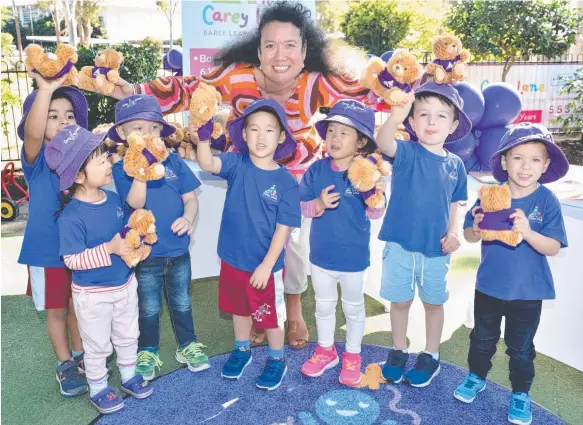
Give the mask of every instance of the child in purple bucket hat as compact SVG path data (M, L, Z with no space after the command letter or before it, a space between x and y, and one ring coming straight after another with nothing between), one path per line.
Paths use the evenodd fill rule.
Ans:
M499 242L481 241L481 261L477 274L474 309L475 326L470 336L470 346L468 356L469 374L455 391L454 398L470 404L480 392L485 389L487 376L500 334L500 324L503 316L506 320L504 340L507 346L506 354L510 357L509 376L512 388L508 419L513 424L530 424L532 420L532 405L528 394L535 375L534 360L536 354L533 342L541 315L542 300L555 299L553 279L546 256L555 256L560 250L568 245L560 204L554 193L541 184L554 182L566 175L569 167L567 159L544 126L530 123L521 123L508 131L501 140L500 148L491 158L493 176L502 184L507 184L512 197L511 204L512 213L508 216L512 230L522 233L523 240L517 247L511 247ZM473 243L480 241L480 228L485 215L478 210L480 203L479 199L474 206L466 215L464 225L464 236L467 241Z
M414 102L398 107L392 107L391 115L378 131L377 142L385 157L393 163L391 194L389 204L379 236L386 244L383 254L381 297L391 302L390 317L393 336L393 347L389 349L388 358L382 370L384 379L397 383L405 379L413 387L427 387L440 372L439 349L444 319L444 303L448 300L447 281L451 254L460 247L458 232L459 202L467 200L467 176L461 159L444 149L444 144L463 138L471 129L471 122L463 110L463 100L454 87L430 82L419 87L415 92ZM425 350L418 355L414 368L404 373L409 354L406 339L408 315L415 293L415 283L425 309L427 334ZM418 142L395 140L395 134L401 122L416 135Z
M17 129L18 136L24 142L21 154L22 167L30 195L29 214L18 263L28 265L29 282L26 294L31 295L36 310L47 310L47 330L57 358L56 376L60 392L65 398L87 393L87 383L82 373L83 367L83 348L71 299L71 272L66 267L59 253L59 237L55 214L60 208L61 197L58 177L47 165L44 154L46 146L65 125L76 124L87 129L88 115L87 102L82 92L71 86L62 86L65 77L52 81L45 81L40 74L33 73L29 74L36 82L38 89L32 92L24 101L22 118ZM68 332L70 337L72 353L69 346Z
M292 228L301 226L301 215L297 181L286 168L278 164L276 160L290 155L296 148L296 143L288 127L285 110L273 99L259 99L247 106L242 115L229 123L229 135L238 152L225 153L217 156L212 155L209 141L212 130L212 121L198 130L199 141L197 155L200 167L227 180L228 188L222 218L218 243L218 254L221 259L221 269L219 279L219 311L232 314L235 337L235 347L220 374L227 379L239 379L247 365L251 363L250 339L251 327L265 329L269 345L267 365L257 383L258 388L273 390L279 387L287 370L284 355L284 325L286 318L283 281L284 249Z
M120 234L125 224L123 203L117 194L100 188L112 182L112 165L107 159L107 148L104 142L105 134L95 135L77 125L70 125L63 128L51 141L45 151L46 163L59 177L59 189L66 192L63 198L63 206L58 215L58 223L61 255L67 267L72 270L72 296L79 327L85 350L85 371L89 388L91 402L101 414L113 413L124 406L123 400L108 383L107 357L112 354L112 343L115 348L123 391L139 399L148 397L152 393L152 389L140 374L136 374L138 331L138 309L137 282L132 271L121 257L132 251Z

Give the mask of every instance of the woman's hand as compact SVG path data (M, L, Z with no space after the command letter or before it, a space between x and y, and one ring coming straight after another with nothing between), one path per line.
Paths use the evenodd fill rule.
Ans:
M134 94L134 86L121 78L115 83L114 91L112 92L111 97L119 100L128 96Z

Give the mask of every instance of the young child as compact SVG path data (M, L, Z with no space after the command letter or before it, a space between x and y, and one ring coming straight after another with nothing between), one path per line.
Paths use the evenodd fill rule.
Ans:
M56 377L61 394L66 397L78 396L87 392L87 384L83 372L83 349L71 297L71 273L66 267L59 253L59 235L55 214L60 208L60 196L58 176L48 168L44 155L45 146L64 126L76 123L86 129L88 109L87 102L82 92L71 86L61 86L65 78L46 82L39 74L30 73L38 88L25 99L22 118L17 130L18 136L24 143L21 155L23 172L27 183L30 196L28 221L18 262L28 266L29 280L27 294L32 296L35 308L40 311L47 310L47 325L49 336L57 358ZM72 353L69 349L68 329L72 347Z
M190 237L198 210L198 200L194 190L200 186L200 182L182 159L172 152L163 163L166 175L162 180L145 182L130 177L124 172L122 160L113 165L113 174L116 187L122 199L133 209L144 208L151 211L155 215L158 240L153 246L150 256L136 267L140 313L139 322L140 330L137 372L149 380L154 379L156 369L162 366L159 356L160 338L160 317L162 292L166 299L178 347L175 356L178 362L187 364L189 371L196 372L210 368L208 358L202 350L205 346L197 340L193 322L190 293L191 278ZM122 144L133 131L138 132L145 136L166 137L175 132L175 128L164 122L160 106L154 97L146 95L134 95L121 100L116 106L115 124L109 131L109 138Z
M352 185L346 175L353 159L358 154L372 154L376 149L374 138L375 112L360 102L352 100L342 100L336 103L326 118L318 122L315 126L321 138L325 141L329 156L314 163L307 171L300 185L300 198L304 217L313 217L310 234L310 251L311 273L316 301L316 322L318 333L318 345L312 358L303 364L301 371L306 376L319 377L328 369L336 366L339 360L334 343L334 334L336 322L337 282L341 285L342 305L346 320L346 344L339 381L344 385L353 386L361 382L361 344L365 330L364 275L370 264L370 219L381 218L385 208L378 210L367 207L360 194ZM377 188L385 191L384 177L377 182Z
M515 211L509 217L514 220L512 230L522 233L523 240L515 249L498 242L481 241L481 261L477 274L474 310L474 328L470 336L468 359L470 373L454 392L454 397L465 403L471 403L479 392L485 390L487 373L492 366L491 361L501 334L501 319L505 316L505 328L504 341L507 347L506 353L509 357L509 377L512 388L508 418L510 423L522 425L530 424L532 420L531 400L528 394L535 375L534 362L536 354L533 342L541 315L542 300L555 299L555 294L551 272L546 257L556 255L560 249L568 245L559 200L552 192L541 184L555 182L567 173L569 165L564 155L546 128L540 125L523 123L508 131L501 141L500 148L491 158L493 175L500 183L508 185L512 198L511 209ZM472 210L467 213L464 224L464 238L473 243L480 241L479 226L485 215L476 211L480 204L479 199Z
M251 325L266 331L269 346L267 364L257 383L258 388L273 390L279 386L287 370L283 353L284 339L283 325L286 319L282 273L284 250L291 228L300 226L301 218L298 185L296 180L288 170L274 162L293 153L297 145L288 127L285 112L279 104L271 99L260 99L246 107L244 114L229 123L229 135L238 152L226 153L213 157L208 142L213 125L212 120L199 129L198 161L203 170L216 174L228 181L228 189L222 217L218 243L218 254L222 261L219 279L219 310L232 314L235 339L235 348L223 368L222 377L229 379L240 379L246 366L251 363L250 340Z
M117 194L99 189L112 181L111 165L107 158L107 148L103 142L105 134L95 135L77 125L65 126L52 140L45 151L46 163L59 176L59 188L63 193L63 208L58 217L60 251L66 265L73 271L72 284L73 301L85 350L85 364L91 402L101 414L113 413L124 407L123 400L108 383L106 359L112 352L112 343L115 348L122 383L121 387L124 392L141 399L149 396L153 390L143 378L135 372L137 356L138 319L137 283L131 270L120 257L132 251L118 233L124 225L123 204Z
M376 141L386 157L393 160L392 189L387 212L378 238L387 242L383 252L383 261L381 297L391 302L390 313L393 347L389 349L387 361L382 370L385 379L398 383L404 378L414 387L426 387L439 372L439 349L444 317L443 304L448 300L447 279L451 253L459 248L458 231L458 202L467 200L467 176L461 159L444 148L444 142L453 142L462 138L471 130L471 122L462 109L463 101L454 87L430 82L417 89L412 107L410 103L402 107L393 107L389 118L380 128ZM414 369L403 374L409 356L406 341L409 310L415 294L415 283L425 309L426 345L424 352L419 354ZM398 125L408 117L404 124L417 136L418 142L409 142L393 139Z

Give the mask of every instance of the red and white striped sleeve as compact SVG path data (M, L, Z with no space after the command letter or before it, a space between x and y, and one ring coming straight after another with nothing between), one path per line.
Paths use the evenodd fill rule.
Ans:
M78 254L70 255L65 255L64 258L65 265L71 270L87 270L104 267L111 266L111 259L106 247L105 243L84 251Z
M310 218L319 217L324 214L324 210L323 210L318 214L316 214L316 199L313 200L305 202L304 201L300 202L301 209L303 217Z

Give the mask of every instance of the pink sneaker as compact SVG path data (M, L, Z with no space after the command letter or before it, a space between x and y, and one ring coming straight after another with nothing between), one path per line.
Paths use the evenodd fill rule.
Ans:
M339 359L334 345L330 351L318 346L312 358L304 363L301 369L301 373L309 377L319 377L328 369L332 368L339 364Z
M340 383L347 386L354 386L360 383L362 378L361 371L362 360L360 354L351 353L345 352L343 355L343 361L342 368L339 379Z

